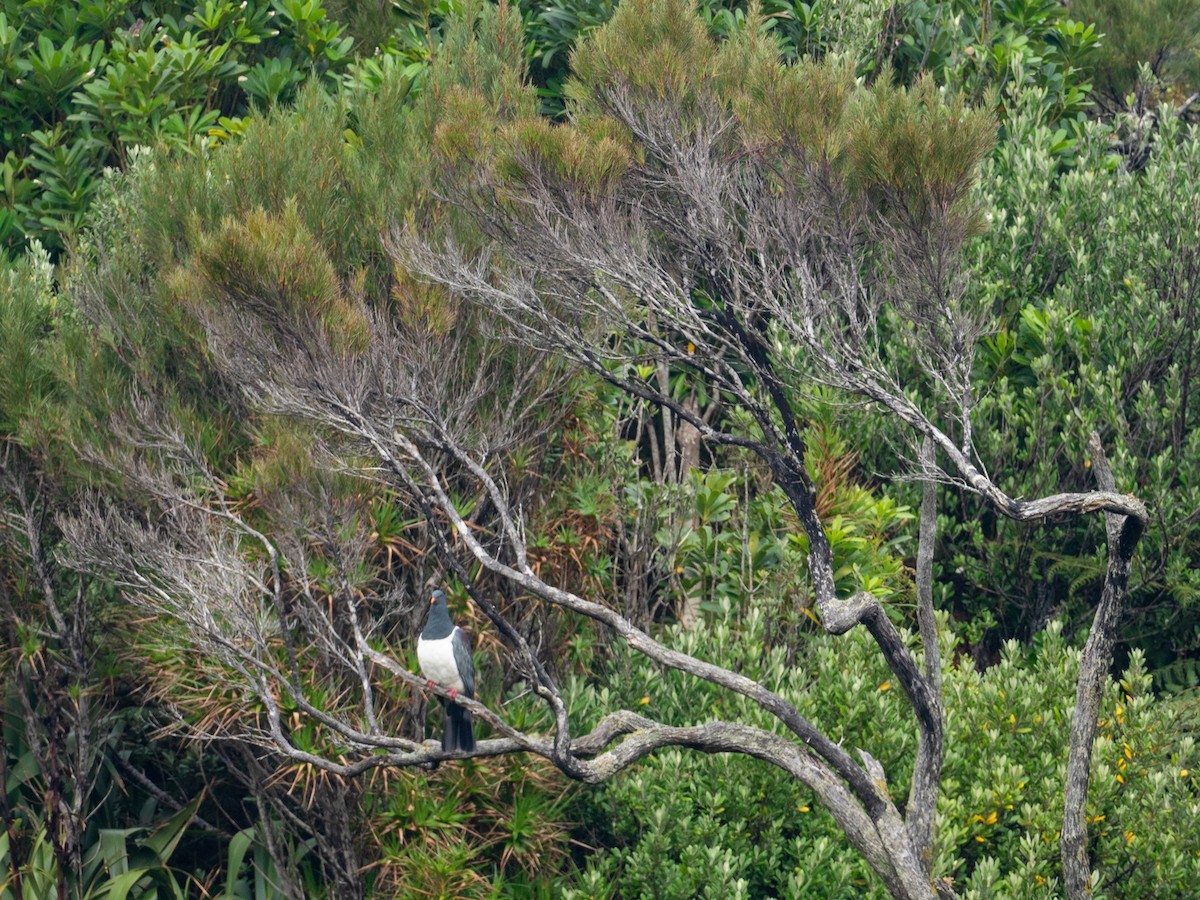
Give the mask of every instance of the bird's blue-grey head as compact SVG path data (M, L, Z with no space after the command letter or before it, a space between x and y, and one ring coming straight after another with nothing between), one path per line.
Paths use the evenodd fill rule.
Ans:
M454 627L449 615L447 600L444 592L439 589L432 592L430 600L430 612L423 633L423 637L434 640L444 638L450 635Z

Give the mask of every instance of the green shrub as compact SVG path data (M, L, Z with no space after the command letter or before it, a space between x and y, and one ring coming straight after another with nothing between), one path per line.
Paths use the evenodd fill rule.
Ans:
M320 0L179 0L153 4L122 0L49 0L40 3L0 2L0 145L8 151L0 166L0 248L11 254L36 237L56 255L82 230L106 167L127 168L136 147L166 147L178 154L200 154L206 146L241 134L250 111L294 99L298 86L308 79L331 88L341 84L377 88L386 69L402 68L410 80L419 76L437 39L427 20L422 31L417 18L388 15L392 35L359 61L352 58L353 40L343 25L331 19Z
M779 41L786 59L816 58L839 53L853 60L858 74L870 79L884 72L909 85L923 72L931 73L937 81L981 100L990 89L1041 87L1047 91L1046 104L1055 121L1081 119L1088 105L1090 67L1095 62L1099 38L1094 28L1069 16L1067 6L1058 0L1035 0L1026 3L918 2L895 4L878 0L821 0L811 3L794 0L766 0L761 5L765 28ZM617 0L521 0L533 78L539 87L546 112L557 115L563 111L562 86L568 74L570 51L584 35L608 21L617 7ZM746 26L747 4L742 0L702 0L697 5L712 34L725 38Z
M1149 95L1137 98L1135 106L1144 110L1147 99L1153 104L1155 95L1170 102L1180 102L1200 85L1200 4L1194 0L1074 0L1072 11L1086 20L1095 22L1097 30L1104 33L1095 80L1096 94L1101 104L1110 111L1123 108L1129 95L1150 88ZM1146 67L1154 83L1146 84L1140 69Z
M1154 510L1134 565L1125 640L1145 648L1152 670L1200 650L1200 636L1191 613L1200 594L1200 576L1194 567L1200 533L1192 513L1200 499L1195 460L1200 448L1200 410L1195 389L1200 367L1194 339L1200 304L1200 250L1190 236L1200 231L1200 143L1197 131L1168 120L1142 172L1131 173L1113 151L1113 127L1092 123L1081 134L1074 168L1062 172L1057 150L1066 133L1047 122L1039 92L1015 100L1006 123L1007 137L983 169L981 189L992 222L971 251L975 302L997 314L1000 327L984 340L977 357L977 381L989 387L979 398L974 425L1003 467L992 474L1011 496L1038 496L1058 490L1093 490L1086 436L1098 431L1113 463L1118 488L1136 493ZM1103 538L1099 523L1016 525L995 520L966 495L943 509L944 566L940 577L955 608L968 619L993 620L992 650L1006 637L1028 638L1049 618L1066 616L1071 634L1086 621L1103 577Z
M762 763L736 756L704 756L674 749L662 752L595 792L583 795L588 821L611 824L584 839L600 848L574 878L572 897L590 897L600 885L617 885L611 896L668 898L713 897L883 897L883 890L811 796L790 777ZM997 665L980 674L967 657L954 662L955 636L943 617L947 750L939 812L935 870L948 872L962 897L1053 897L1061 894L1059 847L1066 742L1078 656L1053 622L1028 650L1010 641ZM1200 780L1193 771L1199 759L1192 736L1179 730L1170 705L1152 697L1142 659L1136 654L1123 677L1108 684L1093 762L1093 781L1088 810L1092 856L1111 877L1096 893L1110 898L1189 897L1200 872ZM770 685L847 746L864 748L883 763L897 796L904 796L915 747L908 706L866 635L813 636L796 648L769 643L769 613L757 608L732 627L733 610L726 607L722 616L688 632L669 630L670 644ZM583 707L633 706L674 725L696 724L711 717L734 718L772 728L750 705L699 682L651 668L624 650L617 650L610 670L595 681L574 685L573 701Z

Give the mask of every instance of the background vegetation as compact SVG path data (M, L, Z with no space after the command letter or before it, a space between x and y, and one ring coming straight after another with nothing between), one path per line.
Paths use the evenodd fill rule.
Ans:
M364 546L353 573L389 612L387 639L410 647L422 610L405 602L438 570L418 508L323 469L315 436L295 423L251 417L206 356L202 310L217 296L286 307L302 298L342 327L351 296L363 296L438 328L454 327L453 315L395 270L381 240L404 210L413 222L472 233L430 200L440 177L428 148L455 85L487 83L496 104L528 102L504 80L503 66L523 59L547 117L562 115L572 46L613 14L614 3L570 0L521 4L518 44L492 48L469 39L482 10L459 3L6 1L0 9L0 242L6 255L0 292L0 604L3 740L0 764L0 897L87 896L606 896L729 897L873 895L880 889L813 800L755 761L665 752L604 788L580 790L547 766L516 758L345 781L289 764L239 736L238 717L254 716L202 660L178 654L167 623L143 620L108 584L67 569L57 516L87 493L134 511L146 502L104 464L137 393L161 395L192 431L229 496L264 523L298 517L312 524L314 583L347 567L319 553L321 528L357 528ZM1004 326L984 340L976 362L992 388L975 413L1011 496L1092 487L1085 437L1099 428L1120 487L1145 498L1154 518L1136 562L1122 663L1109 688L1093 770L1091 854L1109 874L1097 896L1189 896L1200 872L1200 814L1194 741L1200 673L1200 522L1196 308L1200 283L1200 137L1195 126L1200 11L1195 2L770 2L762 24L794 59L844 54L859 77L911 83L922 74L996 112L1001 133L977 189L989 225L970 246L972 300L1000 314ZM600 594L688 651L768 681L803 710L812 681L833 684L843 741L869 748L892 772L915 750L904 702L863 640L822 638L808 606L804 546L782 500L748 457L703 448L682 465L658 415L580 376L536 421L545 452L509 463L542 576ZM1058 896L1063 744L1079 641L1102 577L1101 527L999 523L966 494L944 492L935 586L945 617L948 755L937 853L965 896ZM892 480L902 448L883 422L821 390L805 389L808 438L841 584L886 593L897 621L911 625L914 487ZM605 692L682 725L729 699L669 675L550 612L521 621L569 686L573 712L586 719ZM481 619L473 621L484 701L528 726L539 716ZM424 733L424 700L397 684L384 706L406 735ZM712 34L727 37L752 22L744 3L699 4ZM344 686L314 651L311 687L335 697ZM717 403L667 371L680 396L718 416ZM702 614L687 630L676 621L691 600Z

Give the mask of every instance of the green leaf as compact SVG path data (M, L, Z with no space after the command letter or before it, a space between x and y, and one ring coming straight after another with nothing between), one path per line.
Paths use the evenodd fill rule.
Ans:
M148 838L141 842L141 846L154 851L160 861L164 864L168 861L194 818L204 798L204 792L200 792L194 799L181 809L169 820L161 826Z

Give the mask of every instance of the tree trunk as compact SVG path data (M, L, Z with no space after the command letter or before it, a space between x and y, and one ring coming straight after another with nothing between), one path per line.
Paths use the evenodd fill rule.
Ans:
M680 419L675 430L679 453L678 483L682 485L686 484L690 470L699 467L700 445L701 434L697 427L685 419ZM703 599L703 582L699 579L690 593L683 598L679 615L679 620L684 629L690 630L699 619L701 603ZM692 415L699 415L699 407L693 390L684 401L684 409ZM693 512L689 525L694 531L701 524ZM669 411L663 410L664 417L670 415Z

